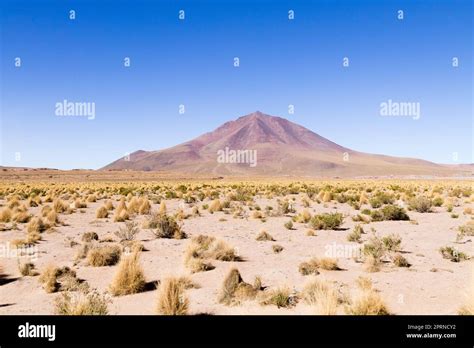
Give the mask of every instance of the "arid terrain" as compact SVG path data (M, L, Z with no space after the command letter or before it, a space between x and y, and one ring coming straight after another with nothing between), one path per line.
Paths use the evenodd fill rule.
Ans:
M5 171L0 178L0 314L472 314L474 309L473 267L474 195L472 181L458 179L430 180L384 179L272 180L160 179L132 174L101 172Z

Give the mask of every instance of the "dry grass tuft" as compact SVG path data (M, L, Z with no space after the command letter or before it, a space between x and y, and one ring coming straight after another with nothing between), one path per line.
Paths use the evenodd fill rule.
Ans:
M183 239L188 238L186 234L178 223L174 217L165 214L159 213L153 215L152 219L149 223L149 228L151 228L153 233L155 234L156 238L164 238ZM157 227L151 227L155 225Z
M106 266L110 266L114 265L118 263L120 259L122 251L121 247L118 245L107 245L100 247L95 247L89 250L87 254L87 261L89 265L96 267Z
M237 268L232 268L224 280L219 298L219 302L228 305L238 305L241 301L254 299L257 295L257 294L261 289L261 282L259 278L255 279L254 285L249 284L243 281L243 280Z
M113 296L120 296L137 293L143 290L146 284L143 270L139 262L139 254L140 253L136 252L122 258L118 266L117 272L110 286L110 291Z
M390 311L384 302L381 297L373 288L368 289L360 290L358 294L351 302L346 308L346 313L354 315L389 315Z
M6 207L0 211L0 222L10 222L12 218L12 212L10 208Z
M282 287L274 289L262 291L260 298L260 305L274 305L279 308L284 307L289 307L296 304L297 299L296 295L293 295L289 287Z
M181 277L182 278L173 278L166 278L159 286L158 290L157 313L164 315L184 315L188 314L189 304L189 300L185 295L185 291L192 283L190 279Z
M107 218L109 212L106 206L104 205L100 207L96 210L96 218Z
M208 262L205 260L211 259L223 261L241 261L241 258L237 254L236 250L223 241L215 239L214 237L204 235L200 235L191 239L191 242L185 252L185 264L193 273L213 269L214 267Z
M333 288L327 281L321 280L314 278L307 283L303 289L301 293L301 298L309 305L313 307L315 314L322 315L334 315L337 313L338 303L338 296L337 292Z
M342 270L338 265L337 259L323 257L325 258L313 258L306 262L301 263L299 266L299 272L304 275L314 274L315 275L319 274L319 269L328 270Z
M108 298L94 290L95 291L82 291L73 293L69 291L63 292L61 297L56 298L55 305L55 314L62 315L108 315Z
M19 264L19 270L21 275L24 276L34 276L38 275L38 273L35 269L35 267L34 263L30 262L25 262L27 263Z
M52 265L48 265L41 274L39 278L39 282L44 285L43 287L47 293L51 293L66 289L77 288L79 284L75 272L68 267L63 267L59 268Z
M257 235L256 240L259 241L275 241L273 237L268 233L265 231L263 230Z

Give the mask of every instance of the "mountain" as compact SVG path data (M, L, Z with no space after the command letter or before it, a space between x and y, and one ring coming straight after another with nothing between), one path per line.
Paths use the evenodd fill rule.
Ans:
M166 149L155 151L136 151L127 158L121 158L102 168L102 170L122 170L155 171L226 176L287 176L308 177L337 176L346 177L350 176L415 175L445 176L460 175L472 175L472 166L465 168L442 165L419 159L394 157L357 152L339 145L301 126L280 117L267 115L258 111L223 124L213 131L202 135L195 139Z

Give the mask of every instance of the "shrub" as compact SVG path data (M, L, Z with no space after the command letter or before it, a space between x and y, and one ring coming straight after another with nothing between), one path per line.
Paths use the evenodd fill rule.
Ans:
M56 213L62 213L67 212L69 207L67 203L62 200L58 198L53 201L53 208Z
M409 267L411 266L407 259L400 254L398 252L393 258L393 262L395 266L400 267Z
M338 296L336 291L332 287L332 286L325 281L314 279L309 282L305 285L301 294L301 298L309 305L313 307L315 314L322 315L332 315L336 314L337 310L338 302Z
M367 289L360 292L360 293L356 298L352 300L350 305L346 307L346 313L353 315L389 315L390 313L388 308L380 296L375 290L371 289Z
M35 217L28 223L27 228L27 232L30 233L40 233L46 230L49 226L43 222L43 220L39 217Z
M465 225L459 226L458 230L458 234L457 239L459 240L463 238L465 236L474 236L474 220L470 220L472 221L468 221Z
M373 235L368 242L363 245L362 249L362 253L368 272L377 272L380 268L382 258L385 254L384 244L383 244L382 240L375 235Z
M82 235L81 240L81 241L86 242L91 242L98 239L99 238L97 233L95 232L86 232Z
M108 266L114 265L118 263L120 259L121 254L121 250L120 246L116 245L109 245L101 247L96 247L89 250L87 257L88 264L95 267Z
M103 295L99 294L96 290L85 292L83 291L74 293L68 292L64 292L61 297L56 298L55 305L55 314L62 315L108 315L108 304L109 300Z
M313 258L308 261L300 264L299 269L300 273L304 275L315 274L319 274L318 269L331 270L340 270L336 259L330 258Z
M96 211L96 218L107 218L108 216L108 211L107 207L103 205L104 206L99 207Z
M300 273L303 275L308 275L312 274L316 275L319 274L318 266L319 266L315 258L310 260L305 262L300 263L299 268L298 268Z
M323 213L325 214L316 215L311 219L310 223L313 228L317 230L334 230L340 227L340 226L343 222L343 217L341 213Z
M432 202L428 197L423 196L421 196L410 199L408 203L410 209L422 213L431 212Z
M464 260L468 260L469 258L465 253L461 252L454 248L449 246L447 246L439 249L440 252L443 258L448 259L453 262L459 262Z
M292 230L293 228L293 223L290 219L289 221L287 221L284 225L285 228L289 230Z
M390 234L390 235L383 237L382 240L384 246L386 250L391 251L398 251L400 250L401 242L402 241L400 236L396 234Z
M260 305L274 305L278 307L278 308L283 307L289 307L295 304L296 301L296 297L291 295L291 290L287 287L281 287L276 289L271 290L267 290L263 292L260 300Z
M12 212L10 208L6 207L0 211L0 222L10 222L12 218Z
M226 305L232 305L240 303L240 301L245 300L254 299L259 291L261 290L261 283L258 277L256 279L253 286L243 281L243 280L237 268L232 268L224 280L219 297L219 303L222 303Z
M110 287L111 294L114 296L120 296L137 293L143 290L146 284L143 270L139 262L139 254L140 253L136 252L122 258L118 266L118 269Z
M153 233L155 234L156 238L166 238L183 239L187 237L185 232L181 228L173 217L165 214L159 214L154 217L156 225L156 229L152 229Z
M218 211L222 211L222 205L219 199L215 199L210 203L208 211L211 213L217 212Z
M119 241L130 241L134 240L136 236L139 232L138 224L135 222L129 221L125 221L125 226L121 227L120 226L118 231L115 231L115 235L121 240Z
M284 249L281 245L275 244L276 245L272 245L272 249L274 253L280 253Z
M35 270L35 266L33 263L29 262L23 264L19 264L19 270L21 275L24 276L34 276L38 274Z
M402 208L398 206L389 204L383 207L381 210L383 216L383 220L409 220L409 216L406 214L405 209Z
M361 234L365 232L360 224L357 224L352 232L347 235L347 240L351 242L354 242L361 243Z
M123 222L129 219L130 216L126 208L117 208L115 212L114 219L115 222Z
M273 237L268 233L266 231L262 230L258 235L256 238L257 241L274 241Z
M59 291L63 286L62 282L68 283L66 287L70 287L71 283L71 278L75 280L77 285L77 281L75 272L68 267L63 267L59 268L49 264L41 274L39 278L39 282L44 285L43 287L47 293L51 293Z
M310 212L306 209L305 208L302 212L295 217L295 221L298 222L303 223L307 223L310 221L311 217L311 216Z
M437 207L441 207L443 205L444 201L442 197L437 197L432 200L432 202L433 206Z

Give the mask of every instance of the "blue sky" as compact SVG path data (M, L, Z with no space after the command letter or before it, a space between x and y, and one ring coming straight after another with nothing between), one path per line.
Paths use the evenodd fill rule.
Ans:
M128 152L166 148L191 139L215 128L225 122L257 110L294 121L339 144L360 151L426 159L441 163L453 163L453 153L457 153L459 163L473 162L473 51L472 0L420 1L357 1L353 0L311 1L230 0L160 1L43 1L3 0L0 5L1 40L1 164L10 166L54 167L63 169L82 168L100 168ZM93 120L82 117L60 117L55 114L55 104L64 100L95 102L97 114ZM418 121L408 117L384 117L379 114L380 103L388 100L420 103L421 115ZM131 67L123 67L123 57L131 57ZM240 68L233 67L233 57L240 57ZM350 67L342 67L343 56L350 59ZM14 66L16 56L23 60L20 69ZM185 21L178 20L178 12L185 9ZM459 67L452 67L452 57L459 57ZM69 20L70 9L76 10L76 20ZM288 20L289 9L295 10L295 20ZM404 10L404 20L397 20L398 9ZM288 114L288 104L295 105L295 114ZM185 114L178 113L179 104L185 104ZM15 153L21 153L20 161L16 161Z

